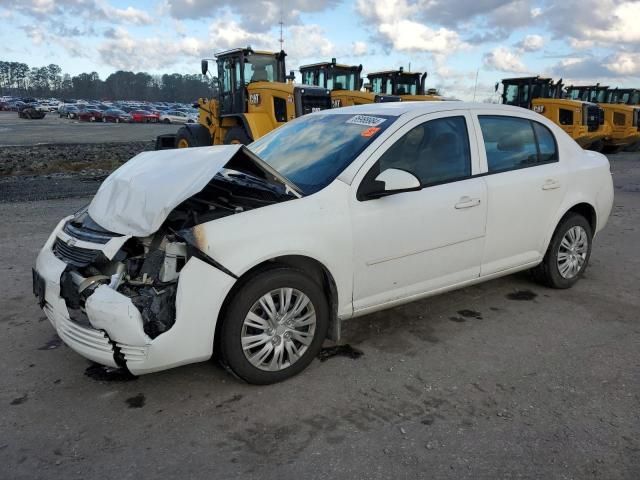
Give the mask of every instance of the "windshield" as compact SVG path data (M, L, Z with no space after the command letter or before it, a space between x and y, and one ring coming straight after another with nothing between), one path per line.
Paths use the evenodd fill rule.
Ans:
M568 93L569 98L573 100L582 100L583 94L583 92L581 90L577 89L571 89Z
M369 144L396 120L396 116L380 115L327 114L304 116L275 130L249 145L248 148L279 173L299 187L306 196L318 191L330 184Z
M410 78L403 77L399 77L396 83L396 91L393 93L396 95L417 95L417 85L419 80Z
M356 83L356 73L345 70L338 70L333 72L331 76L328 79L327 88L333 90L357 90Z
M390 78L386 77L374 77L371 81L372 92L378 94L385 94L392 95L392 83Z
M244 84L248 84L252 82L262 81L273 82L277 81L277 66L278 62L274 55L265 55L254 54L246 56L244 67Z

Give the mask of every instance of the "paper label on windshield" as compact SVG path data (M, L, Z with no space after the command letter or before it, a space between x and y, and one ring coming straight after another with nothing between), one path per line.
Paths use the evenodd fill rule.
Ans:
M346 121L346 123L360 125L364 126L373 127L380 125L387 120L384 118L377 117L365 115L355 115L355 116Z

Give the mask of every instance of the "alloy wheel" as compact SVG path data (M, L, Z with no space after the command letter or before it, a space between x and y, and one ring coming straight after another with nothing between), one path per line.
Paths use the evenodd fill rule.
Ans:
M565 234L560 244L557 255L557 264L559 272L564 279L571 279L578 275L582 269L586 261L589 245L589 241L588 236L584 228L580 226L572 226Z

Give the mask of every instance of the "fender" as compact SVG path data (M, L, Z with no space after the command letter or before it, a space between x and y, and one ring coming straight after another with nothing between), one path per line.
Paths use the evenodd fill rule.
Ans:
M278 126L267 113L246 113L244 114L236 114L224 115L223 118L232 118L237 120L242 125L243 125L246 131L254 141L268 133Z

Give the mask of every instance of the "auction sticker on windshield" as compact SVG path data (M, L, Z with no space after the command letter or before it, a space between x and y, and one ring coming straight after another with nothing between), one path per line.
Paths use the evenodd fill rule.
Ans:
M384 118L377 117L365 115L356 115L346 121L346 123L372 127L379 125L387 120Z

